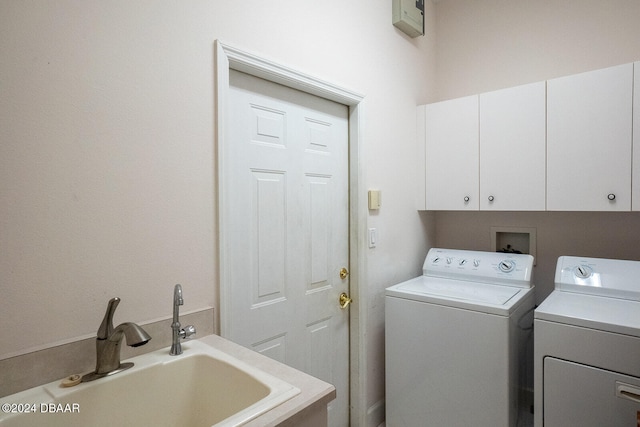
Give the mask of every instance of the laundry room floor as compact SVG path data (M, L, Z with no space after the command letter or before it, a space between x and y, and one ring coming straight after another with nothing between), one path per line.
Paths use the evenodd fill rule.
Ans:
M519 397L519 410L518 414L517 427L533 427L534 423L534 417L533 413L534 403L534 395L532 390L520 390Z
M518 422L517 427L533 427L534 423L533 419L533 415L529 409L528 407L526 410L521 410L519 414Z
M522 405L521 405L518 418L517 427L533 427L534 423L534 419L531 409L534 402L530 402L526 402ZM377 427L386 427L386 424L384 422Z

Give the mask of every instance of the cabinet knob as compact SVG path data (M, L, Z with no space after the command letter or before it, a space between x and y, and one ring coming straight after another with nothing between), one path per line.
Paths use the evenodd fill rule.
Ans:
M465 196L464 198L464 202L468 202L470 201L470 197L469 196Z
M609 201L611 201L615 200L616 197L614 193L609 193L607 197Z
M491 195L488 197L488 201L490 202L493 202L494 201L494 197L495 196Z

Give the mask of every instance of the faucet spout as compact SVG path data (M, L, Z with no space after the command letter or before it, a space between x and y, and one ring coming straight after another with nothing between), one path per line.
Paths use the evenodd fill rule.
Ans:
M135 347L141 346L147 343L151 338L141 326L131 322L125 322L115 328L114 332L108 340L114 342L120 342L122 339L123 334L128 346Z
M182 288L180 284L176 284L174 288L173 303L173 317L171 326L172 330L172 343L170 351L170 355L178 355L182 354L182 349L180 339L182 338L186 338L196 333L195 326L190 325L183 329L181 328L181 324L179 320L179 306L184 304L182 293Z
M141 326L131 322L126 322L121 324L114 328L112 323L115 310L120 302L119 298L115 297L109 301L105 315L97 333L96 342L96 367L95 371L82 377L82 381L86 382L90 381L120 372L133 366L133 363L120 363L120 353L122 341L124 337L128 346L137 347L146 344L151 338Z
M176 314L175 307L182 305L183 305L184 302L182 294L182 288L180 284L176 284L174 288L174 321Z

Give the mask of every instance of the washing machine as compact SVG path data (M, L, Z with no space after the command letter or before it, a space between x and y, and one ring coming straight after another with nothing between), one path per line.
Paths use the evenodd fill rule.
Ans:
M558 259L555 275L555 289L534 312L534 422L536 427L640 426L640 262L633 261L565 256Z
M385 293L386 427L448 426L503 427L516 426L518 411L519 362L527 348L525 338L531 331L535 300L532 282L533 256L526 255L433 248L428 253L423 265L423 275L387 288Z

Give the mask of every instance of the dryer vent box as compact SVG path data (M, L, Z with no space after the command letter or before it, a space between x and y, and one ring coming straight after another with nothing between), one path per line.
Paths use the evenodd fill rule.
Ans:
M411 37L416 37L424 34L424 0L393 0L393 15L392 19L393 25Z

